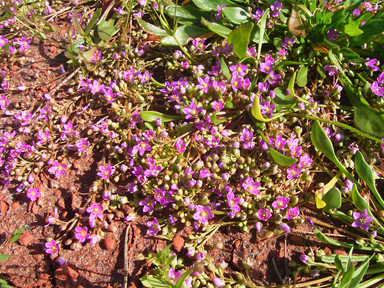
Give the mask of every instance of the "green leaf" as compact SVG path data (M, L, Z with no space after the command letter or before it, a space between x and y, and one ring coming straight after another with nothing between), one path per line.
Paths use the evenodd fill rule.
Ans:
M210 22L208 21L204 18L202 18L202 21L205 26L211 31L225 38L232 32L232 30L222 25L215 22Z
M331 209L337 209L341 207L341 194L339 189L335 187L334 187L328 191L322 198L321 200L323 200L326 204L326 206L322 209L325 211L329 213L331 212Z
M7 281L6 281L2 279L0 279L0 288L13 288L13 286L8 285Z
M363 32L361 29L360 29L350 24L346 24L344 27L344 32L350 36L357 36L364 33Z
M260 39L260 28L256 26L255 25L251 33L251 37L250 40L255 43L259 43ZM262 38L261 36L262 40L262 44L269 43L271 41L265 32Z
M12 256L10 255L4 254L0 254L0 261L4 261L10 258Z
M142 20L143 19L138 18L137 21L142 27L145 31L149 32L157 36L166 36L168 35L166 31L152 24Z
M375 255L372 255L372 256L368 258L356 269L355 270L353 274L353 277L350 283L350 287L357 287L366 273L369 266L370 261L373 257ZM352 259L353 263L354 262L353 259Z
M75 42L70 44L67 48L65 52L65 56L69 59L75 58L74 59L78 58L79 46L81 45L85 45L86 43L85 39L83 38Z
M102 10L101 8L100 8L96 10L88 24L85 30L85 35L88 35L101 16Z
M223 15L231 22L237 25L239 25L248 22L250 18L251 20L251 15L244 9L240 7L223 7L222 10Z
M357 183L357 182L353 177L344 167L339 161L336 156L334 150L332 143L328 136L324 131L321 126L319 122L315 120L312 126L311 133L310 137L313 144L316 148L316 149L320 151L338 167L352 182Z
M359 28L364 31L364 35L367 36L373 36L381 34L383 31L384 33L384 19L371 19L364 25Z
M16 229L12 235L9 241L10 243L18 241L23 232L24 232L25 228L24 227L20 229Z
M115 20L111 19L107 21L104 21L106 20L100 22L100 23L98 26L98 34L101 39L107 42L118 32L119 28L113 25L114 21Z
M286 87L278 87L274 89L275 94L275 98L273 100L277 107L278 106L284 108L293 108L297 103L297 101L290 95L286 94Z
M92 71L96 69L97 65L97 63L93 63L92 58L92 57L98 48L96 46L86 51L79 50L78 52L78 56L80 60L84 63L89 71Z
M369 106L365 99L360 99L357 95L355 87L348 81L340 77L340 81L345 90L352 105L354 109L354 123L359 129L368 134L370 134L379 138L384 138L384 117L381 112L370 107Z
M186 40L190 37L192 38L196 38L202 35L209 33L210 30L196 26L190 25L188 26L182 26L177 28L175 32L175 36L181 44L181 45L185 45L186 44ZM178 44L174 38L174 37L169 35L161 39L160 43L163 45L170 46L178 46Z
M223 75L227 78L228 81L232 80L231 79L231 74L229 69L224 59L225 58L221 58L220 63L221 61L221 67Z
M270 121L269 120L263 117L260 108L260 100L258 96L259 95L255 95L253 104L251 108L251 113L253 117L259 121L266 122Z
M253 28L253 23L246 23L233 30L229 35L228 38L228 44L233 44L233 51L240 59L245 57L246 56L247 48L249 43L251 32Z
M140 113L140 117L145 121L150 122L155 122L157 118L160 118L162 121L164 123L182 119L185 117L182 115L167 115L159 112L153 111L144 111Z
M349 253L348 262L347 260L346 267L346 271L341 280L338 287L342 288L346 288L353 287L355 286L350 286L351 281L354 273L354 266L351 260L353 248L352 248Z
M194 126L195 125L190 123L182 126L181 123L177 126L177 137L178 137L190 131Z
M376 188L375 181L375 173L371 168L365 161L361 152L359 150L355 155L355 170L359 176L367 185L371 191L374 195L377 201L381 206L382 207L380 210L384 210L384 202L382 198Z
M345 273L346 269L345 265L342 262L340 258L341 255L337 255L334 259L334 263L338 271L343 271L341 272ZM348 260L348 256L347 259L345 260Z
M347 48L343 48L339 50L343 54L344 58L349 59L359 58L359 54L358 54L355 52ZM365 58L364 61L366 62Z
M342 255L330 254L332 255L327 255L321 256L321 261L325 263L333 263L335 262L335 258L338 257L341 262L347 262L348 260L348 256L346 255ZM357 256L352 256L352 262L362 262L366 261L369 257L365 255L359 255Z
M194 267L192 268L191 268L184 272L180 277L174 286L174 288L181 288L185 281L194 270L195 272L195 267Z
M298 161L297 160L296 158L292 158L281 154L277 151L271 147L270 149L269 147L269 151L272 158L275 162L282 166L289 166L294 164Z
M140 280L142 283L144 287L153 288L169 288L171 284L163 278L159 279L160 278L156 278L152 275L148 275L148 274L140 278Z
M261 55L261 52L263 41L265 30L266 28L267 18L269 15L269 9L270 8L266 9L262 17L261 16L260 25L260 36L258 44L258 49L257 60L259 60Z
M348 248L352 248L354 246L351 244L349 244L332 239L326 236L316 228L315 229L315 237L320 241L326 244L328 244L340 247Z
M302 66L299 71L298 74L297 80L297 84L299 87L303 87L307 85L308 71L308 67L306 66Z
M194 7L188 6L176 6L176 10L174 5L170 5L165 8L165 13L172 18L176 17L179 18L179 17L187 19L191 19L200 21L201 17L208 18L209 18L209 14L198 9Z
M228 0L193 0L193 3L198 7L201 9L206 11L217 12L217 8L218 4L220 6L224 5L227 7L233 7L238 5Z
M365 209L367 210L369 215L371 216L372 215L370 211L369 204L365 199L361 196L356 187L356 185L353 185L351 192L353 204L361 211L362 211Z

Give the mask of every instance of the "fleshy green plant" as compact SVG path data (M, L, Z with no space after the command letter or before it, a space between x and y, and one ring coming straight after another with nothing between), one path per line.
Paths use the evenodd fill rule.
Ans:
M15 242L19 240L20 237L24 231L24 228L20 228L22 229L16 229L12 235L11 236L9 240L0 251L0 252L6 249L10 244ZM3 280L5 279L0 279L0 287L3 288L9 288L13 286L8 285L7 281ZM4 254L0 254L0 261L7 261L11 256L12 255Z

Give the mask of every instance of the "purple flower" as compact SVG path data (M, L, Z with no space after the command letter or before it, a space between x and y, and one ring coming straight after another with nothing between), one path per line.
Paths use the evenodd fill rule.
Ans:
M205 255L204 252L199 252L198 254L197 252L196 259L200 261L201 261L205 259Z
M48 254L52 254L58 252L58 251L60 248L60 244L56 243L56 241L54 240L52 240L46 243L45 244L45 248L48 248L44 251Z
M4 35L0 35L0 47L3 47L7 42L8 44L9 40L5 38L5 36Z
M328 71L329 76L332 76L336 74L340 74L340 72L336 66L332 65L326 65L325 67L324 65L324 70L327 71Z
M259 209L257 214L257 218L258 216L259 220L264 221L268 221L268 220L271 216L271 214L269 210L267 209Z
M299 178L301 170L301 168L296 164L294 164L290 166L287 170L287 179L290 179Z
M105 167L101 165L98 168L100 172L97 173L97 177L98 176L102 177L102 179L107 179L115 172L116 168L114 166L108 165Z
M257 188L261 187L259 182L254 182L252 177L247 177L245 181L243 182L242 186L247 192L252 194L254 195L258 195L260 192Z
M365 62L365 65L370 68L373 70L371 71L378 71L380 69L378 65L380 65L380 61L379 61L375 58L371 60L370 59L370 58L365 59L370 61Z
M300 259L303 263L307 265L310 260L311 262L311 258L308 256L304 254L303 253L300 257Z
M195 103L193 101L188 108L183 108L182 111L185 115L186 113L185 119L189 119L194 118L202 111L202 107L197 107Z
M275 147L280 150L282 150L287 142L285 139L283 139L281 134L280 134L276 137L275 142Z
M203 224L207 223L210 218L211 220L214 216L211 212L211 207L207 206L203 207L205 206L198 205L197 207L196 205L196 211L192 218L197 221L198 221Z
M206 93L208 93L209 89L209 88L211 85L210 81L210 77L208 76L204 77L206 78L202 78L200 77L197 79L199 83L199 85L196 85L196 88L200 90L202 90Z
M287 207L290 200L288 197L286 197L280 196L279 198L272 203L272 207L275 209L285 209Z
M235 72L237 72L237 75L241 76L245 76L247 74L248 70L248 66L246 65L244 65L240 63L239 63L235 65L232 65L229 67L230 71Z
M280 11L282 7L282 3L278 2L280 1L275 1L275 3L274 4L270 6L272 13L272 17L278 17Z
M91 213L90 214L89 218L91 219L95 219L96 217L100 219L103 219L103 213L104 207L102 205L98 205L95 201L91 206L86 209L87 213Z
M10 102L7 100L5 95L1 95L0 98L0 109L3 110L6 108L6 107Z
M290 208L287 213L286 216L287 220L292 220L296 218L299 214L300 210L299 212L299 207L293 207L295 208Z
M279 225L280 229L281 229L286 232L290 232L291 230L289 226L285 223L280 223Z
M253 133L246 128L243 128L243 130L241 134L240 135L239 139L243 142L243 148L246 149L252 149L255 147L255 143L252 141L254 140Z
M81 138L78 142L76 142L77 151L80 152L86 151L88 149L89 145L89 141L86 140Z
M41 194L38 189L37 187L33 188L31 188L33 187L29 188L27 192L27 196L32 202L37 200L37 198L41 196Z
M75 230L75 238L81 243L85 242L90 236L91 235L87 232L88 230L88 228L86 227L76 227Z
M181 138L177 140L175 146L175 147L177 151L177 152L181 153L185 152L186 148L186 144L184 143L183 138L182 140Z
M312 162L312 160L308 154L304 154L304 155L300 157L300 159L299 166L303 168L307 168L311 166Z
M373 221L374 219L373 217L369 216L368 217L368 213L367 209L365 209L361 212L363 213L355 212L353 214L354 221L351 226L354 227L358 228L359 227L364 230L367 231L368 231L369 227L369 223Z
M329 40L336 40L338 38L338 34L340 34L334 29L329 30L327 32L327 36Z
M214 277L212 280L215 286L219 287L223 287L225 284L223 280L217 277Z
M52 168L51 166L48 170L49 173L54 174L56 178L58 178L62 175L65 175L65 169L67 166L66 164L62 164L56 161L55 160L52 164Z
M140 137L136 136L137 137L131 137L138 143L132 149L133 156L134 155L138 153L139 153L140 156L143 156L146 151L151 151L152 148L151 147L148 143L148 140L146 139L142 140Z
M223 101L213 101L212 104L212 108L216 111L221 111L224 107L224 106L222 102ZM210 119L209 117L208 119Z
M88 86L91 91L92 94L100 93L103 92L104 87L105 86L101 84L100 86L97 81L98 80L94 80L92 84L91 82Z
M155 202L148 197L138 203L140 204L138 205L143 206L143 211L144 213L149 212L153 212L154 210L154 208Z
M181 276L181 272L180 270L176 272L174 269L174 268L171 267L168 272L168 276L172 284L175 284L180 277Z
M281 44L282 47L286 48L291 46L295 43L296 39L297 38L293 37L290 39L289 37L285 37L284 39L284 43Z
M242 200L241 198L235 197L233 192L231 190L227 195L227 202L228 206L232 209L233 212L240 212L240 208L239 204L241 204Z
M370 86L371 89L374 94L378 96L384 97L384 88L378 85L380 84L376 81L374 81Z
M147 234L148 235L157 235L157 234L160 230L160 226L158 221L157 218L153 217L152 221L147 221L146 226L148 227Z

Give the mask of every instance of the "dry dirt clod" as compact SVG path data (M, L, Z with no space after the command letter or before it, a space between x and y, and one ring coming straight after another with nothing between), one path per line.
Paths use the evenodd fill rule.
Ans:
M33 236L27 231L24 231L20 237L19 240L20 245L24 246L28 246L33 240Z
M74 270L67 265L66 264L62 265L54 271L54 277L61 280L75 280L78 278L79 274Z
M181 250L184 246L185 240L180 236L175 236L173 239L173 243L174 247L177 252L180 252Z
M107 250L111 250L115 249L116 245L116 241L113 237L109 237L104 240L104 248Z
M49 274L43 273L41 274L39 274L36 285L37 286L39 287L44 285L47 284L47 285L50 284L50 279L49 281L50 276Z

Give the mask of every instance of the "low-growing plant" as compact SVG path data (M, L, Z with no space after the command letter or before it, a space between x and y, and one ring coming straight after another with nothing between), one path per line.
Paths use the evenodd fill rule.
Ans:
M13 119L16 128L4 131L0 139L2 183L4 188L15 187L16 192L24 192L31 201L37 201L42 195L35 183L36 176L43 172L53 181L68 174L73 165L73 157L84 157L97 151L103 155L97 164L96 179L86 195L86 204L77 210L73 218L63 221L57 209L46 223L58 225L61 232L46 240L46 253L55 253L64 247L74 249L88 242L94 245L104 236L105 231L115 231L114 218L134 221L137 213L146 220L147 235L170 240L180 225L193 227L192 241L186 244L187 256L195 257L216 276L212 279L196 275L196 268L180 270L168 248L149 257L157 268L141 280L146 287L216 286L233 285L256 287L248 274L224 277L223 271L206 256L204 245L221 226L237 226L242 231L255 233L258 241L290 233L298 224L319 222L306 216L301 206L313 202L317 209L355 228L356 244L336 241L315 230L316 237L326 243L351 249L348 258L335 257L335 266L324 264L328 259L320 256L320 262L311 263L304 257L305 263L292 272L311 274L327 273L326 277L295 285L327 282L334 287L343 287L363 281L361 287L374 284L376 280L364 279L382 256L384 201L376 187L375 178L381 176L384 145L384 100L383 43L384 22L382 5L373 1L348 0L344 2L294 1L228 1L193 0L183 2L142 0L114 2L106 7L88 1L54 9L47 2L33 1L2 3L0 46L5 59L20 61L30 42L22 35L26 29L41 39L59 28L49 21L68 12L70 42L65 48L68 68L74 71L65 79L67 96L55 95L62 86L47 93L36 105L17 109L9 107L8 95L32 88L23 85L11 87L5 71L1 71L1 109ZM352 253L358 249L368 253L362 264L355 268ZM320 183L316 176L320 171L328 175L329 183ZM121 207L127 203L135 211L124 214ZM6 26L4 22L18 22L17 28ZM249 262L246 271L254 265Z

